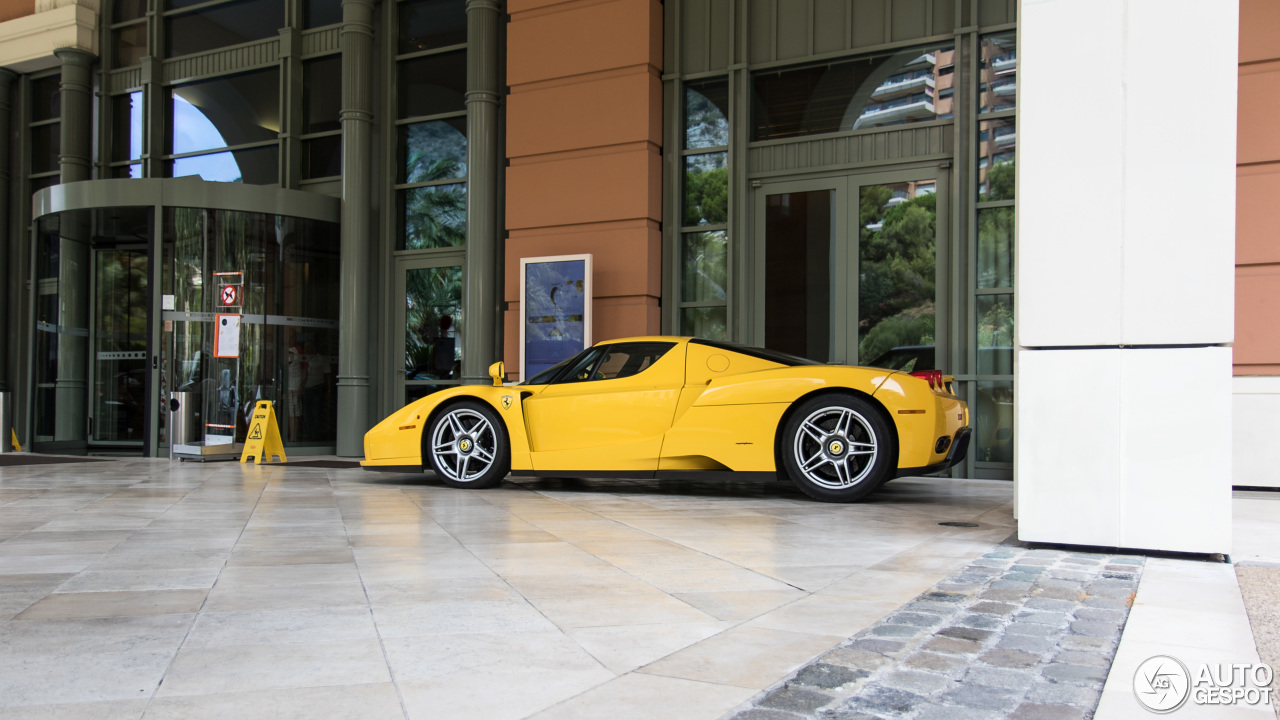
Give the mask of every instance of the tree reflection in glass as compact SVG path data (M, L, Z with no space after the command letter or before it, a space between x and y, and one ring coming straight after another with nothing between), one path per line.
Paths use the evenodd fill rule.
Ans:
M727 204L728 200L727 183L727 152L715 152L685 157L685 188L683 225L687 226L704 225L715 225L727 223Z
M685 149L724 147L729 144L728 99L728 86L726 78L719 78L714 80L686 83L685 104Z
M860 196L859 354L859 362L867 364L894 347L933 345L935 341L936 249L936 202L934 183L900 183L862 187Z
M447 379L457 378L461 359L461 309L462 275L460 265L436 268L413 269L406 271L406 321L405 368L407 380Z
M726 285L727 265L726 260L727 236L725 231L706 232L685 234L682 259L683 285L683 298L685 302L722 301L727 299Z
M402 181L406 183L438 183L445 180L461 180L455 183L426 185L401 191L404 217L402 249L427 249L460 246L466 241L466 164L467 142L465 135L465 117L411 124L400 129L400 144Z

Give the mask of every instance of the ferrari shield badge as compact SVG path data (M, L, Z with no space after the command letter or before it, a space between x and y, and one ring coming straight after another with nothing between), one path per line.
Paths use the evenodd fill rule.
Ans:
M512 402L512 396L501 396L501 403L504 410L510 409Z

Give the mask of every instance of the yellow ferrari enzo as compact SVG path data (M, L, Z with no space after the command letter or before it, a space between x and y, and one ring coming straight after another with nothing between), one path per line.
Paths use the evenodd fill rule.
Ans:
M695 338L643 337L602 342L516 386L505 386L502 362L490 367L493 386L461 386L427 396L390 415L366 434L364 469L421 472L430 467L448 486L468 488L494 487L507 475L617 477L709 477L721 472L785 474L807 495L826 502L857 502L891 478L941 471L963 460L970 436L967 405L952 393L953 380L936 370L911 373L864 367L827 365L772 351Z

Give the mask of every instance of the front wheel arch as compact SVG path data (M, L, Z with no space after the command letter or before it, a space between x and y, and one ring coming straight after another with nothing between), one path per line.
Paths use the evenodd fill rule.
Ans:
M892 479L900 466L898 433L896 424L887 408L870 394L851 388L825 388L805 394L793 400L781 417L775 429L773 450L775 462L775 470L781 480L785 475L782 453L782 445L784 438L784 428L800 406L810 399L825 395L840 395L856 397L866 402L878 413L889 429L888 440L891 446L889 454L893 461L895 472L889 474L888 479Z
M481 406L493 414L495 432L499 433L506 449L505 470L499 476L499 481L510 472L511 439L504 416L492 404L479 397L469 396L456 396L442 402L429 413L421 428L420 443L420 460L423 473L436 472L431 461L428 447L431 432L440 416L457 407L473 404Z

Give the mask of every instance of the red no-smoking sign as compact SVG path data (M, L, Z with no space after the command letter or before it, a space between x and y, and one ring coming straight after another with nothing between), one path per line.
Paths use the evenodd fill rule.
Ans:
M240 303L240 287L236 285L225 285L221 287L219 299L222 306L238 306Z

